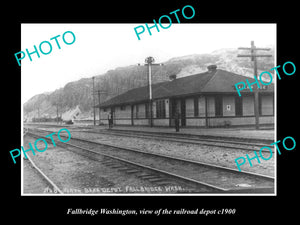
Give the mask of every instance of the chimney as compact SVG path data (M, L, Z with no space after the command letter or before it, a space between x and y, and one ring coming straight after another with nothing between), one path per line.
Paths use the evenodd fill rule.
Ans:
M208 72L212 72L216 71L217 67L217 65L209 65L208 67L207 65Z
M176 74L173 74L169 76L169 79L172 81L176 79Z

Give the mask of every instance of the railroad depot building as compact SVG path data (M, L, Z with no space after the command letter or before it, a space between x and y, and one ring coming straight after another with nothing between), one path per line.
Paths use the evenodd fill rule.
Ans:
M170 76L170 81L152 84L152 126L168 126L172 127L176 124L174 118L176 111L180 117L180 127L219 127L242 126L255 126L254 101L254 92L251 92L249 88L241 91L242 96L240 98L234 86L237 82L245 81L247 78L251 84L256 81L254 79L242 76L234 73L219 69L215 65L211 65L206 72L176 79L176 76ZM144 87L136 88L114 97L100 104L100 111L101 123L108 124L108 114L111 113L114 125L145 126L150 126L151 124L149 93L149 85ZM259 90L259 125L274 126L274 84L267 86L261 86L264 88Z

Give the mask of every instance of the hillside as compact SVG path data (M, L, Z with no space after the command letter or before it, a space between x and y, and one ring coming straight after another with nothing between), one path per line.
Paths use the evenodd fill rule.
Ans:
M71 82L67 84L62 88L56 90L51 93L43 93L34 96L23 105L24 109L24 120L30 121L34 118L55 118L57 114L65 120L72 119L93 119L93 112L92 108L93 104L92 87L93 83L91 78L84 78L77 81ZM164 62L164 66L156 67L152 67L152 79L153 83L169 80L169 76L176 73L178 78L206 71L208 65L215 64L218 68L233 72L244 76L253 77L253 70L252 63L249 58L238 58L236 54L244 54L236 49L220 49L208 54L197 54L171 58L168 61ZM101 102L105 101L130 89L147 85L147 68L143 66L131 65L132 66L122 67L107 71L106 73L95 77L95 89L105 93L101 93ZM268 71L274 66L274 57L268 58L260 58L258 65L258 72ZM268 54L274 55L274 50L271 46L271 50ZM95 95L96 103L98 103L98 96Z

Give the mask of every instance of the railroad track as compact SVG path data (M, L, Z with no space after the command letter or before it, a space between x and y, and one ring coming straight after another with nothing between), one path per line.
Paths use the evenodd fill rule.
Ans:
M80 132L102 134L119 136L137 138L142 138L155 140L175 142L190 144L203 145L216 147L220 147L225 149L236 149L248 151L259 151L262 147L271 145L270 144L275 141L264 139L247 138L231 137L218 136L208 135L199 135L180 133L153 132L149 131L126 130L114 129L96 130L98 131L93 130L89 127L78 126L80 127L72 127L73 132ZM265 147L261 152L270 152ZM47 124L46 127L53 126L55 127L57 125L51 125Z
M231 143L244 143L244 142L253 144L257 144L258 146L262 144L267 144L272 140L264 139L251 138L235 137L222 136L208 135L200 134L182 133L164 132L148 131L132 130L128 130L118 129L112 128L114 129L105 129L105 131L123 133L132 134L136 134L151 135L155 134L173 137L182 138L187 138L193 140L209 140L226 142Z
M100 130L96 131L83 129L85 130L74 130L74 132L81 132L99 134L112 135L117 136L137 138L142 138L162 141L166 141L183 143L188 144L204 145L208 146L219 147L226 149L235 149L249 151L259 151L263 146L268 146L271 142L271 140L269 144L257 143L257 138L254 143L249 141L250 139L246 142L242 140L244 139L239 140L235 138L237 141L231 141L227 139L224 140L220 137L217 139L211 136L199 136L193 135L196 137L190 137L190 135L186 135L180 136L167 133L143 132L116 130ZM261 152L268 152L270 151L264 148Z
M273 193L274 189L274 178L272 177L259 174L247 172L241 172L237 170L200 162L159 154L147 152L137 149L127 148L120 146L96 142L88 140L72 137L68 143L63 143L70 151L76 149L85 154L89 154L90 157L95 158L100 156L111 160L111 164L121 168L126 164L134 167L128 168L129 173L138 174L140 169L145 170L154 174L153 180L157 180L159 182L163 182L167 177L180 183L184 182L184 183L198 187L205 187L211 190L211 192L226 193ZM41 131L38 135L30 132L28 132L29 135L37 137L41 137ZM121 162L122 165L117 165L116 161Z
M53 181L37 166L30 157L31 156L27 155L27 159L23 158L23 160L28 160L31 166L38 174L47 184L48 186L47 191L48 189L48 193L53 194L63 194L63 193ZM28 134L28 131L25 133Z

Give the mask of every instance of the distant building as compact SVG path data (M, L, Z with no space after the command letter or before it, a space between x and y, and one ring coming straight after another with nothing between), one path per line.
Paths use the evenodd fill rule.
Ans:
M213 127L244 126L255 125L254 104L254 93L247 89L241 91L243 97L239 97L235 88L234 84L248 79L251 83L256 80L223 70L219 69L215 65L211 65L206 72L176 79L174 75L170 76L170 81L158 83L152 85L153 100L152 104L153 120L153 126L174 126L174 116L176 111L180 114L180 127ZM100 104L100 106L101 122L107 124L107 116L109 112L112 114L114 125L129 125L134 126L139 125L150 126L149 88L146 86L130 90L107 101ZM262 125L274 125L274 85L272 84L259 90L259 123Z
M63 113L62 114L62 119L65 121L71 121L69 120L74 121L81 113L81 111L78 105L75 107L77 108L71 109Z

